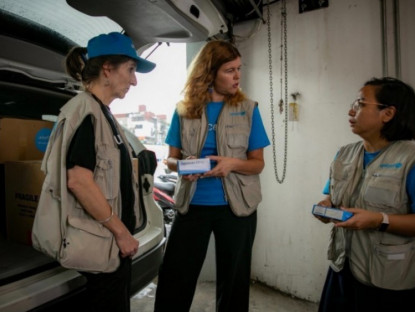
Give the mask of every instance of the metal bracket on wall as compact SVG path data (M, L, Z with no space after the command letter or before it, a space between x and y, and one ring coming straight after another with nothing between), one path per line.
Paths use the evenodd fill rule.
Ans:
M261 20L262 20L263 24L267 23L266 22L258 6L254 1L255 0L249 0L249 1L253 7L255 11L258 15ZM261 1L258 2L261 3Z
M329 1L327 0L299 0L299 13L303 13L305 12L314 10L327 7L329 6Z

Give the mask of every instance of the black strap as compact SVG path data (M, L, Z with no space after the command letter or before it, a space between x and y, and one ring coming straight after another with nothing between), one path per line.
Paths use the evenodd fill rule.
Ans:
M114 135L114 139L116 143L118 146L124 144L124 143L120 134L116 126L115 120L114 120L113 116L109 110L109 108L103 104L101 100L93 94L91 92L91 94L94 98L100 105L102 111L109 123L112 129Z
M108 107L103 104L101 100L91 93L94 98L100 105L102 111L109 123L112 129L114 139L120 151L121 157L121 165L120 169L121 177L120 181L122 204L123 208L121 217L122 221L127 227L132 234L134 231L136 220L133 207L134 203L134 194L132 188L132 178L131 174L132 170L132 164L130 158L131 156L127 147L118 131L114 118Z

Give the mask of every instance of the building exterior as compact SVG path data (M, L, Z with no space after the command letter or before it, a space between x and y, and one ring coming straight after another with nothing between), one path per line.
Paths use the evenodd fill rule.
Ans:
M139 105L138 112L134 112L122 114L114 114L118 121L122 125L128 129L138 137L144 144L161 145L164 143L167 132L169 125L167 121L167 116L163 114L161 115L157 115L150 111L147 111L146 105Z

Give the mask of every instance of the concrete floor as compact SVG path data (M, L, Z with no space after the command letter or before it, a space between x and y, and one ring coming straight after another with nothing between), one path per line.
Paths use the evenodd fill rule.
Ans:
M253 283L251 287L250 302L250 312L314 312L318 310L318 306L317 304L294 298L274 290L259 283ZM190 312L211 312L215 311L215 284L211 282L202 282L197 285L196 293ZM157 280L155 280L131 299L131 312L153 312L154 299ZM174 307L172 307L172 312L174 312Z

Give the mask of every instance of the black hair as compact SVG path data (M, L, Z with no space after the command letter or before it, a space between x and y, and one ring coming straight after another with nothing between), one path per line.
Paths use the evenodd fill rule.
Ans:
M91 59L87 59L87 49L83 47L74 47L68 54L66 58L66 70L69 75L76 80L81 82L86 85L98 78L103 65L107 62L117 68L121 64L133 59L127 56L121 55L107 55L95 57Z
M365 83L364 86L375 86L375 97L378 102L388 106L394 106L396 110L395 116L387 123L384 126L381 131L382 136L389 141L402 140L410 140L415 139L415 93L412 87L398 79L390 77L385 77L381 78L373 78Z

